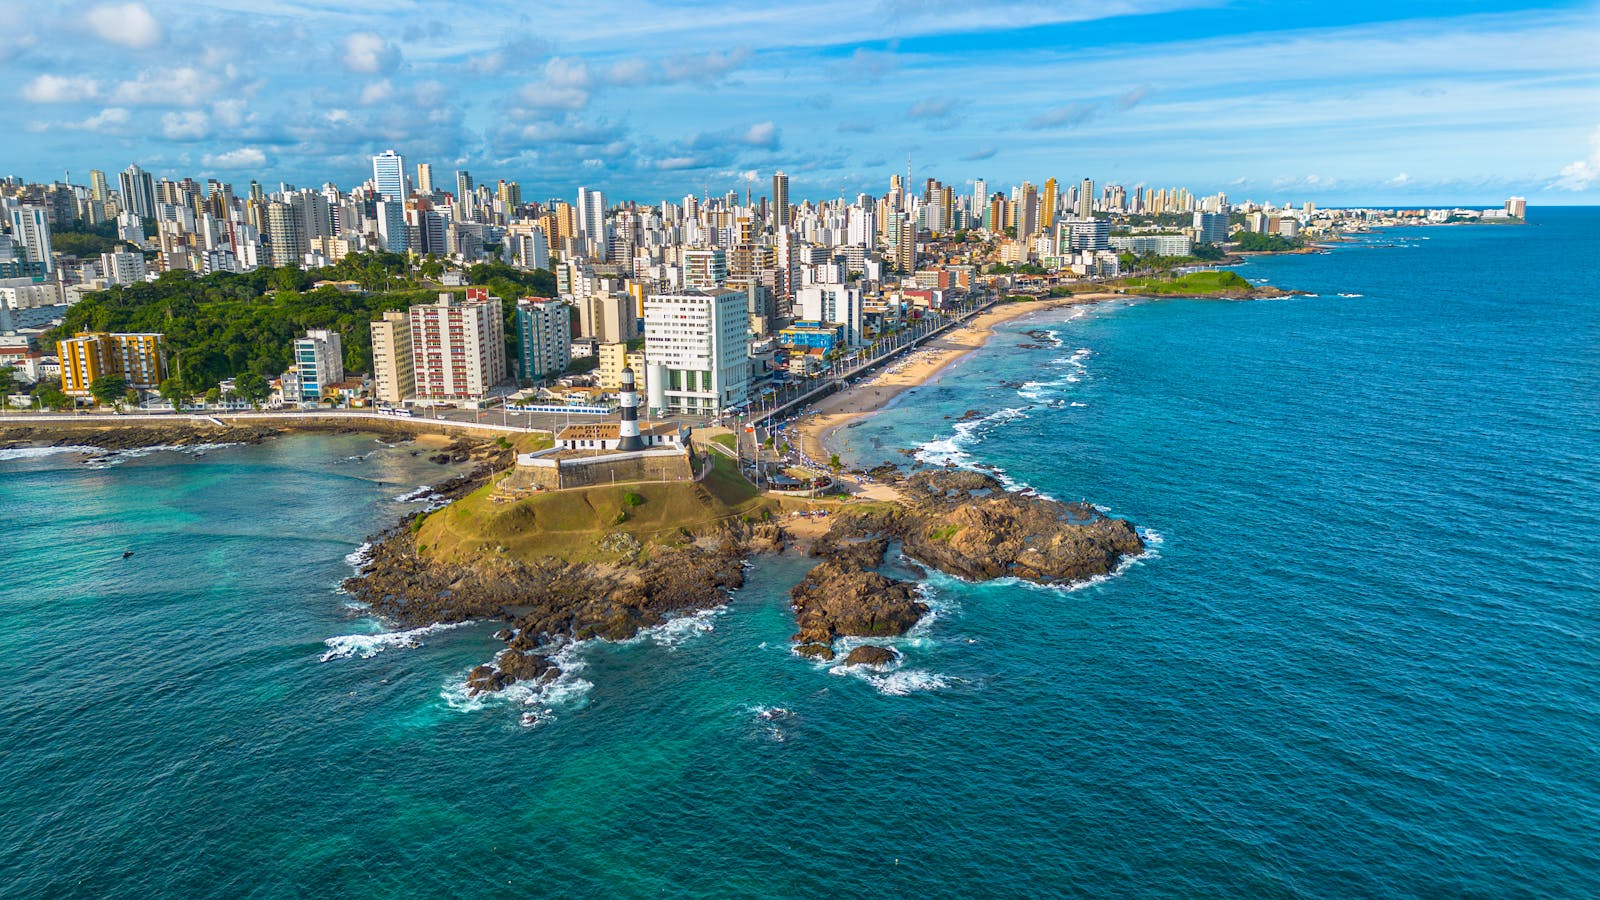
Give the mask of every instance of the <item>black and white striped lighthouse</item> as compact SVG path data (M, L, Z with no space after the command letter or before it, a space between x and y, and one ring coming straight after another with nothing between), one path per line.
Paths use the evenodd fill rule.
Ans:
M618 451L636 451L645 449L645 445L641 438L637 419L638 397L635 387L634 372L630 367L625 367L621 373L619 397L621 412Z

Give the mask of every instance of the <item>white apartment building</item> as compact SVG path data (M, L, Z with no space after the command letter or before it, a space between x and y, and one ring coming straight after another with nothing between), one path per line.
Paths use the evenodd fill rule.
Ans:
M685 289L713 291L727 279L726 253L723 249L695 248L683 250L683 280Z
M506 380L507 368L501 299L488 296L485 289L469 289L465 301L444 293L436 304L414 306L409 310L414 378L417 398L433 400L473 399L485 396L492 387Z
M111 253L102 253L100 257L101 275L109 284L127 286L142 283L145 279L147 272L143 253L120 251Z
M687 290L676 294L652 295L645 300L645 334L646 383L651 411L710 416L747 401L751 382L749 350L749 316L746 294L736 291Z
M817 321L844 326L846 343L858 346L862 341L863 311L863 299L861 290L858 286L836 283L819 283L800 288L796 297L801 319L807 321Z

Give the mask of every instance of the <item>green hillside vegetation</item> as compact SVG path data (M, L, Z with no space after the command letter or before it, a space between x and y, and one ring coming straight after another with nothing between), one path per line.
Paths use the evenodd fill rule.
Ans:
M1213 294L1249 291L1253 288L1250 283L1236 272L1225 270L1212 270L1192 273L1174 278L1129 278L1121 283L1125 289L1143 294L1167 296L1203 296Z
M159 332L165 334L168 352L185 389L197 394L225 379L250 373L274 378L290 366L290 343L308 329L338 330L345 352L345 369L353 374L371 371L370 322L386 311L435 301L442 289L425 284L402 256L388 253L353 254L334 266L307 272L293 268L263 268L244 274L220 273L204 276L185 271L166 272L156 282L94 292L68 310L62 326L42 338L47 343L83 331ZM514 343L514 301L522 295L554 296L554 274L545 270L521 271L496 262L470 267L466 273L473 284L483 286L505 301L508 344ZM355 294L329 288L311 288L318 281L357 281L364 290Z
M432 558L467 562L488 556L527 561L553 556L570 562L615 562L627 554L606 536L623 531L644 546L681 544L727 520L765 517L769 507L755 486L738 474L731 461L713 458L714 470L700 483L664 483L608 485L538 494L515 502L495 503L493 483L426 517L417 529L417 541Z

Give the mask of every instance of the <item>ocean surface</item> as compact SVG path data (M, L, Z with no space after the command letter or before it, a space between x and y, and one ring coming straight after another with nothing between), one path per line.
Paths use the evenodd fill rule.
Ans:
M496 651L490 623L388 636L335 591L363 539L412 507L401 500L449 471L365 436L303 436L197 454L157 452L89 464L75 453L0 457L0 896L959 896L987 895L1590 897L1600 894L1600 278L1594 251L1600 209L1534 209L1529 227L1473 226L1383 231L1323 255L1253 259L1240 274L1317 294L1285 300L1117 302L1041 313L1004 326L988 347L848 434L852 462L906 459L997 466L1011 482L1066 500L1088 499L1140 526L1152 551L1113 577L1071 591L931 577L926 589L937 613L898 643L905 660L894 672L845 673L791 655L785 595L806 562L763 559L730 605L621 644L589 643L566 653L569 674L551 691L469 702L459 688L466 671Z

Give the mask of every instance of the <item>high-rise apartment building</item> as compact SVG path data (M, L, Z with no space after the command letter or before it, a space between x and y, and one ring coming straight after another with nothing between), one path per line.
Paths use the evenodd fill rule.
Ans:
M789 177L784 173L780 171L773 174L772 183L773 214L772 219L774 228L781 228L788 227L791 223L791 211L789 203Z
M119 250L115 252L101 254L100 259L101 276L110 284L125 286L141 283L145 280L147 269L143 254L135 251Z
M1229 216L1225 213L1216 213L1196 211L1193 215L1194 243L1200 243L1221 244L1227 241L1229 233Z
M1050 177L1044 182L1039 211L1039 227L1041 232L1048 232L1054 224L1059 201L1058 192L1058 183L1054 177Z
M382 403L397 404L415 395L410 318L406 311L389 311L384 313L382 319L371 323L371 343L373 366L374 395Z
M748 400L751 378L749 351L749 318L746 294L738 291L687 290L681 293L650 295L645 301L647 385L651 409L682 414L712 416Z
M518 376L524 379L539 380L551 378L563 372L571 362L571 306L559 300L528 297L518 301L516 308L516 332L518 347Z
M122 208L142 219L156 218L156 205L154 180L151 174L141 169L137 164L132 164L119 175L122 204Z
M308 249L305 233L304 208L301 204L272 201L267 206L267 237L270 245L272 266L287 267L300 265Z
M328 387L344 380L343 352L341 336L336 330L308 330L305 336L294 342L292 367L284 379L285 401L319 402Z
M603 260L608 249L605 228L605 216L606 206L603 192L580 186L578 193L576 210L579 235L594 246L597 257Z
M459 213L454 217L458 222L471 220L474 215L474 182L470 173L464 170L456 172L457 190L455 201Z
M800 319L808 321L815 321L844 326L846 342L853 345L862 343L863 301L861 289L857 286L838 283L817 283L799 289L796 298Z
M501 299L488 295L485 289L469 289L465 300L443 293L436 304L412 306L409 311L413 365L417 397L424 399L471 399L485 396L492 387L506 380L507 371Z
M102 204L106 203L110 195L109 186L104 171L96 169L90 169L91 199Z
M372 158L374 187L379 196L387 196L403 206L404 202L408 197L406 182L404 158L393 150L388 150Z
M719 248L691 248L683 251L684 273L684 284L686 288L704 290L714 290L728 279L728 270L726 252Z
M89 397L93 383L103 377L115 376L125 378L133 390L146 391L155 390L167 376L167 370L163 335L156 333L85 333L56 343L61 365L62 392L75 397Z
M433 180L431 163L419 163L417 167L416 188L418 194L430 196L433 192Z
M1093 181L1085 177L1080 184L1077 200L1076 214L1079 219L1088 219L1093 218L1094 208L1094 188Z
M16 251L24 255L27 261L42 262L46 273L52 272L54 268L51 241L51 232L47 210L41 206L24 205L11 208L9 218Z

